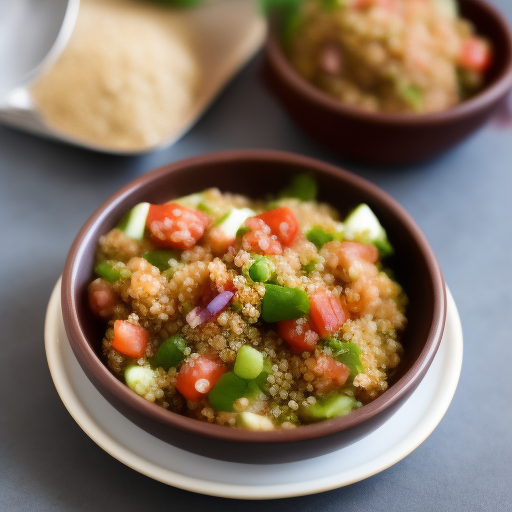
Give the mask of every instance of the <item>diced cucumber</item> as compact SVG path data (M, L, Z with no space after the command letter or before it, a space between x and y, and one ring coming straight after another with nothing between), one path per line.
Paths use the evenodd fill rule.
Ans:
M238 351L237 353L233 371L238 376L247 380L255 379L262 372L264 360L263 354L256 349L248 345L243 345Z
M150 361L151 366L154 368L162 367L166 371L173 367L176 367L186 357L184 352L186 347L186 342L180 335L175 334L163 342L161 346L158 349L155 355Z
M142 240L144 236L146 221L150 205L149 203L145 202L137 205L130 210L123 218L118 225L118 229L124 231L126 235L135 240Z
M146 366L130 365L125 369L124 376L125 381L129 388L141 396L144 396L150 389L154 376L152 369Z
M308 422L314 422L347 415L353 410L356 405L356 400L352 397L335 393L334 393L317 400L315 404L306 407L302 407L301 411L301 415L304 420Z
M247 381L238 376L233 372L226 372L208 394L208 401L213 409L219 411L234 412L234 403L240 398L246 396L247 390Z
M275 429L275 428L270 418L264 416L249 412L240 412L237 417L237 425L238 427L253 431L270 431Z
M265 284L265 294L262 301L262 306L261 315L263 320L267 322L275 322L296 319L310 314L310 307L309 298L306 291L296 288L292 288L269 284Z
M393 253L393 249L388 240L387 235L385 230L376 216L367 204L359 204L347 217L344 222L346 239L374 245L379 249L381 256L389 255Z
M247 218L255 216L257 214L252 210L248 208L237 209L239 208L234 208L221 217L216 225L216 227L222 230L225 235L229 238L235 238L239 229L243 224Z

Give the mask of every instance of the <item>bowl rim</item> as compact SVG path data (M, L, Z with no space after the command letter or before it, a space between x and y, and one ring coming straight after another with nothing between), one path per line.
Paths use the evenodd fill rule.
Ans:
M327 436L355 427L365 421L378 415L407 396L419 383L430 366L440 344L446 319L447 300L444 279L438 262L425 236L405 209L386 192L367 180L335 166L309 157L280 151L256 149L238 149L200 155L166 165L151 171L130 182L109 198L93 213L80 230L71 247L64 267L61 292L62 310L65 328L74 353L87 376L103 395L115 396L116 401L164 427L174 428L207 438L233 442L256 443L271 443L294 442ZM89 344L78 320L75 292L79 263L88 244L97 243L97 238L92 239L92 231L99 227L119 204L151 182L192 167L227 163L262 162L312 168L315 173L344 181L364 190L366 194L380 203L397 218L411 235L425 260L434 298L432 322L425 344L419 356L408 371L383 394L370 403L344 417L332 419L310 425L304 425L292 430L283 429L267 432L257 432L206 423L166 410L140 397L114 376Z
M329 110L338 115L373 124L394 125L404 127L413 127L423 125L437 125L466 118L476 112L483 110L509 92L512 88L512 31L503 14L494 6L484 0L459 0L459 2L473 5L478 9L485 11L498 25L502 36L506 40L508 49L508 60L503 63L503 68L493 82L471 98L460 103L446 110L425 114L403 113L383 113L366 111L357 107L352 106L334 98L307 81L293 68L284 54L276 32L274 23L270 23L265 44L265 54L272 66L273 70L279 74L289 88L296 90L300 95L316 106L325 110ZM478 29L478 21L472 21Z

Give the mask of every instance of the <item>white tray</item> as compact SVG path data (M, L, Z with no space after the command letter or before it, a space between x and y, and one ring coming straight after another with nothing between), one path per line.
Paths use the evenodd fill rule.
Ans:
M180 12L184 23L194 35L195 43L198 53L203 79L194 105L189 114L175 130L154 146L149 146L141 150L133 151L110 149L85 142L57 131L46 124L39 113L30 95L29 85L12 90L5 98L0 98L0 123L46 137L56 139L90 149L115 154L142 154L169 146L178 141L198 120L227 84L254 55L262 45L266 32L266 24L258 8L258 0L215 0L193 9L185 9Z

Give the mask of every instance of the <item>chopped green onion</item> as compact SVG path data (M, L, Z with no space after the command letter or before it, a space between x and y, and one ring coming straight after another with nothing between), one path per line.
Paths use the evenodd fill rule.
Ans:
M292 288L269 284L265 284L266 291L262 301L262 308L261 315L263 320L267 322L275 322L300 318L309 315L310 311L310 305L308 296L306 292L296 288Z
M353 378L357 375L364 372L364 367L360 359L361 349L355 344L351 342L343 342L333 337L327 338L327 345L331 350L332 357L338 361L346 365L350 368L350 378Z
M264 358L262 353L256 349L248 345L243 345L237 352L236 358L233 370L236 375L244 379L249 380L254 379L259 376L263 369Z
M329 242L334 240L334 235L326 231L319 226L315 226L309 230L306 235L307 240L313 243L318 248L316 249L321 249L323 245Z
M251 230L249 227L245 226L241 226L237 231L236 234L236 238L239 239L243 237L246 234L252 231Z
M312 422L320 421L332 418L344 416L350 413L357 405L357 401L352 397L335 393L334 393L319 399L312 405L306 407L302 407L301 411L301 415L305 421Z
M142 256L145 259L151 264L156 267L162 272L166 270L170 267L169 260L172 259L179 260L181 254L177 251L159 249L144 253Z
M124 378L127 386L141 396L144 396L150 389L154 376L153 370L147 366L131 365L125 369Z
M281 191L280 197L288 197L300 199L302 201L315 201L317 194L317 186L316 182L312 176L308 174L298 174L292 178L290 185Z
M273 274L272 268L267 258L261 258L254 262L249 269L249 275L251 279L255 282L260 282L264 283L270 280Z
M417 87L413 85L409 85L401 90L401 95L404 100L413 110L418 111L422 111L424 104L424 100L422 91Z
M151 366L154 368L162 367L166 371L173 367L177 367L178 364L185 359L185 355L186 341L179 335L175 334L163 342L161 346L158 349L155 355L150 361Z
M103 261L96 266L94 270L97 275L101 278L110 283L112 283L116 281L122 277L121 270L115 267L115 262L111 262Z

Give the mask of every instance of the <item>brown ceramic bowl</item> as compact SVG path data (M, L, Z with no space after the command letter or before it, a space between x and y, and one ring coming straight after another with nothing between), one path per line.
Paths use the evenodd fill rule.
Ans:
M305 157L273 151L240 150L196 157L168 165L144 175L123 188L98 209L81 229L72 246L65 265L62 284L62 309L66 331L76 357L91 382L112 405L141 428L169 443L189 451L215 458L250 463L273 463L304 459L320 455L352 443L370 433L385 422L406 400L422 380L436 353L444 328L446 309L445 287L439 266L425 238L409 215L389 196L371 183L338 168ZM376 400L344 417L285 431L255 432L208 424L170 412L139 397L109 371L100 357L102 334L105 328L89 311L86 288L93 277L94 254L99 237L115 226L124 213L139 202L161 203L209 187L245 194L257 198L282 188L292 176L301 172L310 172L316 177L320 192L319 200L328 202L344 213L361 202L367 202L382 222L396 251L389 263L409 297L408 326L402 339L405 350L404 362L389 389Z
M455 145L481 126L497 111L512 87L512 34L504 17L492 6L484 0L459 0L461 15L475 23L477 32L493 42L495 61L487 76L487 84L483 91L474 97L446 111L427 115L370 113L342 103L309 83L292 68L282 50L277 33L276 25L271 29L266 43L263 75L267 84L301 128L312 137L324 145L347 157L379 164L404 164L429 158Z

